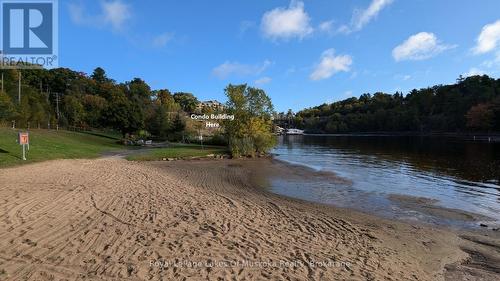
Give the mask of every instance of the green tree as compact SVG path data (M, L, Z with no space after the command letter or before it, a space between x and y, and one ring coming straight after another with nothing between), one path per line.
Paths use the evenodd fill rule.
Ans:
M149 131L150 129L151 133L159 137L163 138L167 138L168 135L171 130L172 126L172 121L166 105L159 105L156 109L155 116L149 126Z
M11 100L11 99L6 93L2 92L0 92L0 121L10 121L11 118L14 117L15 109L14 105Z
M132 134L136 132L144 127L144 120L139 105L130 102L125 95L119 88L114 88L111 94L111 97L105 110L103 116L103 120L105 120L105 124L111 127L119 130L124 136L128 134Z
M199 102L197 98L192 94L191 93L187 93L179 92L180 93L175 93L173 97L176 103L178 103L184 111L190 113L194 112Z
M103 113L107 106L107 100L99 96L87 94L83 96L82 103L85 113L85 123L89 126L95 128L103 127L102 126L101 122Z
M98 83L105 83L110 82L109 78L108 78L104 69L100 67L97 67L93 72L91 76L91 80L92 79Z
M69 95L71 96L66 96L64 99L64 112L69 124L73 126L81 126L85 118L85 112L84 107L77 97L73 96Z

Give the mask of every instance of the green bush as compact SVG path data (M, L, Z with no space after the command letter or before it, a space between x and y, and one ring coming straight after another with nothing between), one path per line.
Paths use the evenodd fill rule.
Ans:
M222 146L226 146L228 145L228 141L226 137L224 135L220 134L216 134L211 137L208 138L203 142L208 145Z
M231 153L232 156L236 158L244 156L253 157L255 157L255 147L253 139L250 137L245 137L243 138L230 138L229 141L229 149Z

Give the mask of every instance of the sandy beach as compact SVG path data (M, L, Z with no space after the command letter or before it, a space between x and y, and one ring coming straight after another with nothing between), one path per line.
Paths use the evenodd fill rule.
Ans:
M266 173L300 177L299 171L268 159L250 160L185 161L140 163L114 158L92 160L59 160L0 170L0 280L500 280L500 234L491 230L479 232L452 230L414 223L391 221L355 211L310 203L273 194L260 187ZM332 175L331 181L341 180Z

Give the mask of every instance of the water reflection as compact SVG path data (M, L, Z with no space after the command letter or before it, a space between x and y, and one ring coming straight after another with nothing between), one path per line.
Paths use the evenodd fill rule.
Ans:
M280 138L279 145L274 151L278 159L308 166L315 169L332 171L352 181L352 186L348 187L319 182L313 183L299 183L300 187L290 189L290 183L286 183L281 180L276 180L273 187L277 192L305 199L344 206L350 204L357 205L361 202L368 205L360 207L369 211L376 209L384 209L393 216L397 215L393 209L398 207L386 200L388 194L399 194L437 199L442 206L486 215L500 220L500 144L473 142L468 142L453 138L431 137L317 136L286 136Z

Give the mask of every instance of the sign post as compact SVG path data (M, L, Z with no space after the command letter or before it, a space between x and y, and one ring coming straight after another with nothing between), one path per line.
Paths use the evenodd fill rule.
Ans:
M26 157L26 146L27 144L29 148L29 133L27 132L19 132L19 144L22 145L22 149L23 155L22 153L22 158L25 162L27 160Z

